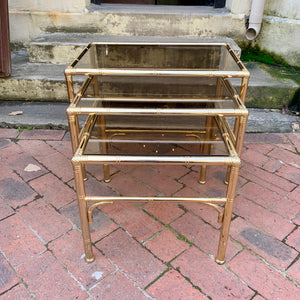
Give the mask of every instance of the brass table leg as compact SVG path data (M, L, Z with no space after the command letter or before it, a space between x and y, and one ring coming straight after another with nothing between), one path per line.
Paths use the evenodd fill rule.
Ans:
M94 255L92 249L92 247L90 231L88 220L87 207L87 203L85 200L85 194L84 179L83 172L84 168L82 164L72 161L74 171L76 188L77 193L79 210L81 226L82 233L84 245L85 257L86 262L90 263L94 261Z
M209 116L206 117L205 132L204 141L206 142L210 140L211 140L212 134L213 117ZM199 182L200 184L204 184L206 181L206 165L201 165L200 170ZM209 143L205 143L203 149L203 153L206 154L210 154L211 149L211 145Z
M106 123L105 116L99 116L97 117L98 133L101 138L106 140L107 139L106 132ZM109 166L108 164L104 164L103 167L104 177L104 181L107 183L111 181L110 175ZM102 153L106 154L108 151L108 145L106 141L103 145L101 142L100 147L100 153Z
M68 119L69 127L71 139L72 149L73 154L75 153L79 144L79 126L78 115L73 115L69 114L67 115ZM85 167L83 165L83 172L84 180L88 179L87 178Z
M230 178L229 183L227 189L227 196L226 194L227 201L224 208L224 214L223 221L220 233L219 243L217 255L215 261L219 264L224 264L225 260L225 255L227 244L229 233L229 231L231 220L233 208L233 204L235 195L236 187L238 179L239 170L239 166L234 166L230 167Z
M241 157L242 150L244 141L244 136L245 136L247 121L248 117L247 115L245 116L240 116L236 118L234 126L234 134L236 138L236 144L234 145L236 149L236 151L239 157ZM231 167L230 165L227 169L225 184L228 184L230 175L230 171Z

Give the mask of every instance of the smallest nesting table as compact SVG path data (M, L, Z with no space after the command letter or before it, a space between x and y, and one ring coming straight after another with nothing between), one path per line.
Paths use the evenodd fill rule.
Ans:
M155 201L196 202L214 207L219 214L218 221L222 223L216 262L224 263L227 242L241 158L240 160L248 113L244 103L249 77L249 73L228 44L218 43L153 44L141 43L90 43L65 71L70 104L67 113L70 129L73 152L72 162L74 170L86 262L94 261L89 225L92 220L93 210L100 205L111 204L117 201ZM224 180L228 185L224 197L173 197L169 195L153 197L131 197L126 195L110 197L87 195L85 187L86 164L104 165L104 182L110 182L109 166L121 164L176 165L200 165L199 184L203 184L210 179L206 177L206 167L210 165L220 165L227 166L227 174ZM80 128L78 119L79 115L86 116L84 125ZM75 75L82 82L76 92ZM236 88L233 87L233 78Z

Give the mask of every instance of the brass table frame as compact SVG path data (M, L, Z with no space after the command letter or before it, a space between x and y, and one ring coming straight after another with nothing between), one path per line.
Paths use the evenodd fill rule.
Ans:
M86 262L92 262L94 258L90 233L89 224L92 220L92 212L97 206L118 201L174 201L197 202L209 205L216 209L219 214L218 221L222 223L217 254L215 261L220 264L225 263L225 255L236 188L241 161L240 157L242 149L248 115L248 111L244 104L250 74L239 59L235 55L230 46L222 43L194 44L183 44L187 45L221 45L226 47L241 71L203 70L157 70L94 68L75 68L77 63L93 44L111 44L109 43L90 43L65 71L66 80L70 104L67 110L73 153L72 161L75 177L85 254ZM187 116L194 115L206 117L206 128L211 127L212 122L216 122L229 154L225 156L210 156L210 149L203 149L206 155L179 156L165 155L113 155L108 154L88 155L83 153L88 142L95 123L105 124L105 116L113 115L124 116L129 115L141 115L154 116L158 115L175 116ZM89 107L79 107L78 104L90 83L94 85L95 103L100 100L105 100L98 95L97 76L109 76L181 76L217 77L221 84L227 88L230 93L236 108L229 109L220 107L208 108L193 108L185 110L173 108L154 109L148 108L112 108L95 106ZM227 166L227 173L225 182L228 184L225 198L155 197L116 197L86 196L84 181L86 177L85 164L102 164L104 168L104 178L105 182L110 182L109 165L114 164L134 164L201 165L199 183L206 183L206 165L220 165ZM73 77L77 75L83 75L87 77L79 90L75 95ZM241 78L240 94L235 91L228 78ZM82 129L80 131L78 117L86 114L87 118ZM235 118L233 131L227 120L228 115ZM210 139L213 133L208 128L205 134L205 139ZM132 45L149 44L145 43L124 43ZM175 102L179 99L167 99L171 102ZM164 45L173 45L169 42ZM107 134L105 131L99 134ZM225 205L223 207L217 204Z

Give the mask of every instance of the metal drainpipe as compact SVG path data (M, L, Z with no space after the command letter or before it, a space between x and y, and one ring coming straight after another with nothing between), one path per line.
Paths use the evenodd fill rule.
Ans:
M264 10L265 0L252 0L251 12L250 13L248 30L247 28L246 33L246 37L248 40L252 40L256 38L258 35L260 31L262 22L263 14Z

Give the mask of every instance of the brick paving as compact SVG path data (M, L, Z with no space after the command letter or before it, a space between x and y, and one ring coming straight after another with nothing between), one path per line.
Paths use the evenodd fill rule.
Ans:
M214 262L220 225L217 221L216 211L210 207L193 203L124 203L102 206L94 211L94 221L90 226L96 260L91 264L85 263L84 259L73 173L70 161L71 149L68 132L61 130L30 130L0 129L0 299L7 299L202 299L300 299L300 137L300 133L270 134L246 134L243 161L239 181L225 264L221 266ZM133 166L111 167L112 182L104 184L102 168L90 165L87 169L89 178L86 184L88 194L159 196L167 195L195 197L200 194L206 196L221 195L225 188L223 182L226 170L222 168L210 167L207 172L210 179L204 186L197 183L199 168L194 166L189 167Z

